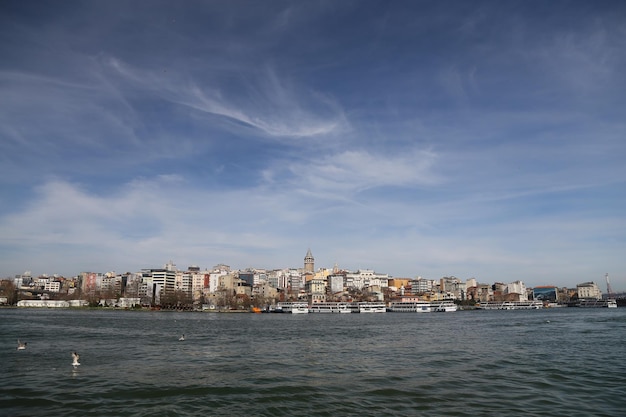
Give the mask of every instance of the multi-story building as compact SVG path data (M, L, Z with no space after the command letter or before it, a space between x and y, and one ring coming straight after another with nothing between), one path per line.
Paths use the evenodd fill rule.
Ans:
M85 294L92 294L100 290L102 281L104 274L99 273L87 272L82 272L80 275L81 287L81 291Z
M584 282L586 283L577 284L577 291L579 299L596 299L598 300L602 298L602 294L600 289L595 282Z
M520 280L513 282L506 285L506 289L504 290L504 294L509 296L507 301L519 301L521 302L528 301L526 285Z
M332 295L340 293L344 291L344 275L336 274L332 274L327 277L327 284Z
M59 281L50 281L46 282L44 287L44 291L49 292L53 292L57 293L60 292L61 284Z
M410 281L410 295L416 295L430 293L433 289L435 283L434 280L431 280L420 277Z
M306 291L309 303L313 304L327 301L326 300L326 280L319 278L313 278L306 283Z
M261 301L267 304L273 304L273 302L278 296L278 290L274 287L268 282L263 282L253 286L252 291L252 295L257 301Z
M375 273L373 270L366 269L353 272L345 273L345 287L360 290L364 289L366 287L371 287L388 288L388 274L381 274Z
M175 286L175 290L189 296L192 294L192 289L193 271L176 271Z
M176 287L176 277L177 273L175 265L170 261L164 268L154 269L146 269L142 270L143 279L151 288L150 292L152 295L156 304L159 304L162 296L175 293Z

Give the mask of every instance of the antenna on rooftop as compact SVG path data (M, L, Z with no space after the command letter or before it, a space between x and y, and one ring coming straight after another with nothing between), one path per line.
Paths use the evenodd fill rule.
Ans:
M609 279L609 274L607 273L606 272L605 277L607 288L607 296L608 298L612 298L612 290Z

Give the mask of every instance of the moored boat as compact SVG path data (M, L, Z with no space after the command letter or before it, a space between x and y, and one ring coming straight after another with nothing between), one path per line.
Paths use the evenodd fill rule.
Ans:
M307 303L299 302L281 302L277 304L276 309L282 311L283 313L300 314L305 314L309 313L309 307Z
M358 313L385 313L387 310L386 306L384 302L358 302Z
M453 301L449 300L444 300L440 301L435 301L431 302L431 310L435 312L456 312L457 310L457 306Z
M350 307L349 303L343 302L322 302L318 303L310 304L309 311L312 313L351 313L352 311Z
M407 312L426 313L432 311L431 307L431 303L424 301L396 301L390 303L388 310L390 312Z
M532 309L539 309L543 308L543 303L540 301L511 301L499 302L491 301L489 302L481 302L476 305L476 309L487 310L509 310Z
M618 308L616 300L612 299L603 299L599 300L593 299L581 299L576 303L572 306L584 308Z

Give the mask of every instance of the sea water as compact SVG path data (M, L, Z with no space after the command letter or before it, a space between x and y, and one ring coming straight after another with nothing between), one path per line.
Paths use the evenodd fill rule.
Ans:
M461 311L450 313L308 314L194 313L96 310L17 309L0 309L0 415L7 416L465 416L626 416L626 310L560 308L524 311ZM73 367L71 353L79 352L81 366ZM17 339L28 342L26 350L17 350Z

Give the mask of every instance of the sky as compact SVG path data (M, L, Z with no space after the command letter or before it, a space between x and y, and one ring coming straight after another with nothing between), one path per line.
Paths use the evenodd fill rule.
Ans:
M4 1L0 12L0 277L23 273L75 275L83 271L123 273L161 267L171 259L181 270L193 264L208 269L222 262L235 268L300 268L310 248L317 268L370 269L396 277L439 279L446 275L485 283L523 281L527 286L552 285L572 287L593 280L605 291L607 272L614 290L626 290L626 3L619 1L220 1Z

